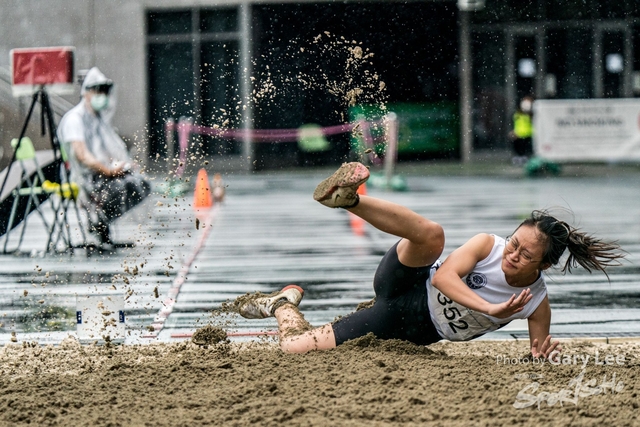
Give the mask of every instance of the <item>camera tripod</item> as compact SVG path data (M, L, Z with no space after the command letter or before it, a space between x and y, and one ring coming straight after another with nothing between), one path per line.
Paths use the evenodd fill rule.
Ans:
M34 211L38 212L48 232L48 239L45 252L56 251L61 241L67 249L73 248L72 239L67 216L68 208L73 205L82 239L82 246L86 246L86 236L77 205L77 192L73 191L70 178L70 173L66 165L65 153L58 140L53 114L46 89L43 85L33 95L29 109L14 148L13 154L0 188L0 197L5 196L5 189L11 177L14 187L0 202L0 235L6 234L2 253L19 251L25 233L28 214ZM41 106L40 116L41 136L45 136L48 131L53 156L49 155L44 161L49 163L40 167L38 155L33 148L31 141L24 137L38 101ZM39 207L54 193L59 195L59 203L52 199L51 204L54 216L50 225ZM17 247L13 250L7 249L11 231L23 222ZM12 168L20 168L18 173L11 174ZM10 215L6 215L10 206Z

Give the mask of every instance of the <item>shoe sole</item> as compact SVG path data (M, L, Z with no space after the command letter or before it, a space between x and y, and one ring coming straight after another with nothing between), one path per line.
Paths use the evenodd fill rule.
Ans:
M322 201L330 198L334 191L338 188L342 187L359 186L365 182L366 182L369 177L369 170L363 165L354 161L353 163L348 163L342 166L332 175L320 183L315 189L313 197L315 201Z
M304 295L304 290L300 287L296 285L289 285L285 287L279 292L283 292L291 288L296 289L300 292L303 297Z

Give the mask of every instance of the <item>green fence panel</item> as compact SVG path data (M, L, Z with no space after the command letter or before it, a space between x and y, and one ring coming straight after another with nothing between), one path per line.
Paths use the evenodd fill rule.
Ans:
M398 142L398 154L422 154L445 155L457 152L459 148L459 122L458 107L455 102L442 101L442 102L413 104L407 103L387 104L387 110L382 109L379 105L362 105L351 107L349 111L350 120L355 121L360 119L373 120L379 120L388 112L393 112L397 114L399 127ZM379 155L384 153L384 125L379 125L371 127L371 135L375 143L374 149ZM364 140L359 129L351 135L351 150L358 152L364 150Z

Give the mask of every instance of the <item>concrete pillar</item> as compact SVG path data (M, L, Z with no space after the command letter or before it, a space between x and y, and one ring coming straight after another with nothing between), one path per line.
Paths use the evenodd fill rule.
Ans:
M470 29L470 12L465 10L460 10L460 21L459 44L460 54L459 67L460 89L460 117L461 157L462 163L467 163L471 161L473 152L472 113L472 101L473 97L472 76L472 59Z
M241 61L240 59L241 71L240 91L243 103L242 120L242 127L244 131L242 153L247 165L247 169L251 171L253 167L253 146L251 137L249 133L253 128L253 102L251 98L252 90L251 76L252 74L252 32L251 23L252 19L251 6L250 2L243 2L240 7L240 30L241 34L240 43Z

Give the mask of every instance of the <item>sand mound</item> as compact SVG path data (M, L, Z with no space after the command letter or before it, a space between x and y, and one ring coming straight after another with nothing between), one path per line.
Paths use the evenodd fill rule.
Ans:
M228 343L227 333L222 328L210 325L207 325L195 331L192 337L192 342L197 345L203 346L208 345L214 345L219 343L224 342Z
M638 344L592 346L580 344L568 345L565 353L569 358L590 355L584 370L580 364L552 365L548 362L540 364L515 360L528 353L527 343L504 342L440 343L427 347L366 337L333 350L302 355L284 355L275 344L215 344L200 346L191 342L138 346L81 346L70 340L59 346L9 345L0 350L0 424L6 425L159 426L192 425L298 425L303 426L352 425L383 426L408 425L432 425L453 426L486 425L633 425L638 405L637 391L639 384ZM608 356L625 355L624 364L598 364L594 359L597 350L600 363ZM538 401L518 410L513 403L527 403L532 399L522 398L523 390ZM581 385L577 400L572 404L578 381ZM565 393L563 405L552 397ZM499 358L514 358L506 364ZM593 392L600 385L600 393Z
M377 339L372 333L370 333L362 337L348 341L336 349L336 351L351 351L356 348L369 349L375 351L396 352L402 355L424 355L447 356L443 351L435 351L426 346L417 345L410 342L396 339L386 340Z

